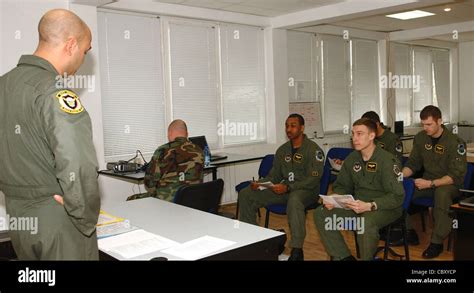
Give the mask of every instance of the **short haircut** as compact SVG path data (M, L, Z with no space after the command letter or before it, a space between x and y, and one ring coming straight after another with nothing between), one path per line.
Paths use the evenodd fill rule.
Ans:
M305 121L303 117L304 116L300 116L302 115L295 113L293 113L289 115L287 119L288 120L290 118L297 118L299 121L300 125L305 125Z
M187 127L186 123L182 120L180 119L176 119L171 122L168 127L168 131L174 130L175 131L187 131Z
M376 123L372 120L367 118L361 118L357 120L353 123L353 126L363 125L367 127L369 131L369 133L372 132L376 133L377 129Z
M432 116L433 120L437 120L442 118L442 115L440 110L438 107L431 105L427 105L429 106L424 107L420 113L420 118L421 120L425 120Z
M381 122L380 119L379 115L375 112L373 111L369 111L365 113L364 113L361 118L367 118L375 122L375 123L379 123Z

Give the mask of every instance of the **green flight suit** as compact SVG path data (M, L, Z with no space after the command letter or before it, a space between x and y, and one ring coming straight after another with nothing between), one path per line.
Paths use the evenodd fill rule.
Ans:
M0 189L5 195L7 214L11 217L37 218L38 229L36 234L31 231L9 230L13 246L20 260L94 260L99 259L95 226L97 222L100 208L100 199L97 178L98 163L93 143L90 117L73 91L57 87L55 78L59 74L47 60L31 55L24 55L20 59L17 67L0 78ZM64 197L64 207L56 202L52 196L56 194Z
M377 144L378 145L383 149L393 154L401 161L401 158L403 154L403 145L399 137L388 129L385 128L385 130L381 136L377 137L376 138L375 140Z
M334 194L352 194L355 200L360 200L366 202L375 202L378 209L358 214L351 210L336 208L329 210L322 206L318 207L314 213L314 221L327 252L334 260L339 260L351 255L350 251L347 246L339 229L333 229L332 221L342 219L346 222L363 223L362 228L356 233L362 260L372 260L379 241L379 229L398 219L402 214L402 206L404 195L403 183L399 180L400 176L400 163L395 156L377 146L369 161L364 162L360 151L354 151L345 159L340 172L333 186ZM347 226L346 230L357 230Z
M256 213L259 208L272 204L286 204L289 224L291 232L291 241L290 246L293 248L302 248L306 234L305 227L305 218L306 220L305 208L311 204L315 203L319 194L320 180L323 172L324 162L324 154L321 148L314 142L309 139L305 135L302 145L293 153L291 141L287 142L278 148L273 162L273 166L268 176L258 181L265 182L270 181L275 184L283 183L289 186L289 192L282 194L277 194L269 189L252 191L250 187L245 188L239 192L239 200L240 220L247 223L256 224Z
M462 188L464 177L467 171L466 150L465 142L455 134L452 133L442 126L444 130L438 142L433 146L431 137L427 135L425 131L421 131L415 136L411 153L406 166L415 173L423 167L424 171L422 178L429 180L433 180L448 176L452 178L454 184L450 185L440 186L433 189L415 190L413 199L420 197L434 197L434 205L433 212L434 224L431 242L437 244L442 244L444 239L449 235L452 227L452 218L449 213L449 211L454 199L460 195L459 188ZM412 225L409 220L407 223L410 229Z
M147 168L144 181L147 193L133 195L126 199L131 200L149 197L154 197L168 201L173 201L176 191L183 186L202 183L203 179L204 161L204 156L203 151L200 147L193 143L185 137L178 137L172 142L166 143L158 148L155 152Z

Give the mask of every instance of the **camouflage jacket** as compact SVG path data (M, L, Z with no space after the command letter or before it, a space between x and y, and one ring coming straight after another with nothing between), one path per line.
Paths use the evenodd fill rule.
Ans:
M173 141L159 147L155 152L146 170L144 183L148 192L144 194L129 197L128 200L146 197L156 197L168 201L172 201L177 190L184 185L196 184L201 183L203 179L204 159L203 150L198 146L194 144L184 137L178 137Z

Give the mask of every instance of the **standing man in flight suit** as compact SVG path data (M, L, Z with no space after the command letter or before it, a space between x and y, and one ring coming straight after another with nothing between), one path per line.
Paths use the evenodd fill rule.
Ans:
M442 123L442 115L440 109L432 105L428 105L421 111L420 116L421 122L424 130L420 132L415 136L411 153L408 161L403 171L404 177L410 177L424 166L424 172L422 178L415 179L415 190L413 198L424 197L429 197L434 198L434 206L433 211L434 225L430 244L427 249L423 252L422 257L428 259L436 258L443 250L443 241L450 233L452 226L452 218L449 214L449 209L452 204L454 199L460 195L459 190L462 186L467 169L466 154L466 146L463 140L456 135L448 131ZM411 221L406 224L411 228ZM412 234L415 233L413 229L409 229Z
M377 113L373 111L369 111L364 113L361 118L367 118L375 122L377 127L376 137L375 141L381 148L395 155L400 161L403 154L403 145L398 136L383 126Z
M376 134L376 125L371 119L362 118L353 123L352 137L355 150L345 160L333 186L334 194L352 194L355 200L347 204L350 210L335 208L331 204L324 202L324 206L318 207L314 213L314 221L324 245L332 260L355 260L347 246L337 225L333 225L334 219L341 219L345 222L352 223L360 223L352 227L344 227L348 230L357 230L357 240L360 248L361 258L365 260L373 260L379 241L379 230L397 219L402 215L402 206L404 193L399 162L395 156L376 145L374 141Z
M74 75L81 65L87 53L91 48L91 32L85 23L75 14L67 10L58 9L47 12L39 22L39 45L33 55L24 55L20 59L17 67L0 78L0 189L5 194L7 214L13 217L37 218L38 224L37 234L26 231L9 231L12 243L19 260L98 260L98 250L95 226L99 216L100 200L97 178L98 165L92 139L91 121L79 98L73 91L59 86L56 77L66 75Z
M306 233L305 226L306 215L305 208L316 202L319 193L320 181L323 172L324 160L324 153L316 143L307 138L304 132L304 118L298 114L291 114L287 119L285 124L287 136L290 140L278 148L273 162L273 166L268 176L258 181L263 182L270 181L274 184L272 188L258 191L258 182L252 182L250 186L242 190L239 194L240 221L256 225L256 213L259 208L272 204L286 204L289 224L291 232L291 244L292 250L289 260L304 260L303 245Z

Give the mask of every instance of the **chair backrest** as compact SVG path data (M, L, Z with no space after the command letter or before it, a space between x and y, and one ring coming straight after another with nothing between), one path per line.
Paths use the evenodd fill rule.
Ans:
M412 200L415 187L414 184L414 179L410 178L404 178L403 180L403 184L405 195L402 207L405 211L409 208L411 201Z
M343 160L354 150L351 148L341 148L337 147L335 148L331 148L327 153L323 171L323 174L321 178L320 187L320 194L326 195L328 191L331 172L331 166L329 162L329 159L338 159Z
M262 160L260 164L258 172L259 178L262 178L268 175L273 165L274 155L272 154L268 154L270 155L266 155Z
M223 179L216 179L218 180L198 184L194 184L181 187L176 193L174 199L174 203L178 204L203 211L212 213L217 214L223 191L224 183Z
M464 180L464 185L463 183L464 189L470 189L471 187L472 178L474 171L474 164L470 163L467 163L467 171Z

